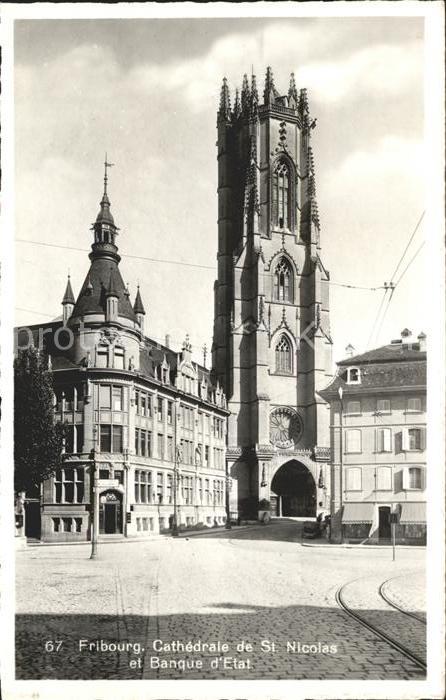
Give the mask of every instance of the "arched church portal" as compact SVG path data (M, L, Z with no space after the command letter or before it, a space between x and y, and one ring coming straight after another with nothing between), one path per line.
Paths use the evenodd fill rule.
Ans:
M280 467L273 478L271 486L271 501L272 511L274 515L293 517L316 517L316 485L313 477L309 469L301 463L295 460L290 460Z

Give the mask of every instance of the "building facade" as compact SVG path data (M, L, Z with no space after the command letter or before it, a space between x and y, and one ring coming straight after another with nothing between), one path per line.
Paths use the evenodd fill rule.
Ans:
M192 361L190 341L186 338L179 353L152 340L145 332L146 315L139 289L133 304L120 272L117 240L118 230L110 210L106 177L100 211L94 224L89 269L76 300L69 279L62 303L62 320L16 331L19 350L31 343L46 351L53 371L55 395L55 419L64 425L65 452L59 469L43 483L40 501L28 503L27 533L49 541L88 540L91 535L92 500L96 495L100 534L133 536L167 531L172 527L175 499L178 526L223 524L225 520L225 452L227 412L225 395L220 385L211 381L210 371ZM97 480L95 495L93 488L95 470Z
M231 507L246 511L258 500L269 499L273 514L314 516L319 502L328 507L329 414L328 407L318 393L331 376L331 340L329 320L329 274L322 261L319 218L316 199L315 172L311 135L316 121L310 115L306 90L297 91L292 74L287 94L282 95L276 88L272 73L268 67L261 101L254 76L249 83L246 75L232 108L227 81L223 81L218 119L218 278L215 284L215 312L213 354L213 373L224 389L229 407L227 459L232 482Z
M338 371L332 383L319 393L330 403L332 468L331 473L331 536L333 541L360 542L389 542L391 538L391 513L395 513L395 536L397 542L405 544L426 544L426 337L422 332L413 343L409 330L404 330L400 339L380 348L338 362Z

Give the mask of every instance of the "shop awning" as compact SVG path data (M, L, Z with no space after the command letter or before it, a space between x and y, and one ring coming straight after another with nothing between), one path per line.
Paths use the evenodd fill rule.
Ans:
M373 521L374 509L374 503L346 503L344 506L342 518L342 522L351 524L360 523L370 523Z
M426 523L426 504L423 502L415 503L405 503L401 504L401 511L400 522L401 524L420 523Z

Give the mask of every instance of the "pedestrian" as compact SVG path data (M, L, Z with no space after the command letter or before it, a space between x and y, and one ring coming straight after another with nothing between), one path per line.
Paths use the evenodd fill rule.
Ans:
M318 502L318 510L317 521L319 524L321 534L325 534L327 528L329 512L327 510L323 505L323 502Z

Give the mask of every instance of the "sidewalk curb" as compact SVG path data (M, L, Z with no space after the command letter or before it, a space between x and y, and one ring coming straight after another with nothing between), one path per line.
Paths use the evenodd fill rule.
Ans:
M377 550L391 550L393 545L377 545L350 544L345 543L339 544L331 543L323 544L313 544L302 542L300 543L303 547L339 549L356 549L360 548L364 550L368 550L372 549ZM424 549L427 547L424 545L396 545L396 549Z
M230 531L223 527L219 528L209 528L205 530L198 530L184 531L178 534L178 537L173 538L171 534L155 534L148 536L138 536L104 539L98 539L98 545L104 545L127 543L135 543L157 541L167 539L186 539L190 537L204 536L211 534L217 534L221 535L232 531L236 532L257 526L255 525L245 525L241 526L233 526ZM56 542L31 542L27 543L20 548L15 551L26 552L29 548L44 547L77 546L87 545L91 546L91 540L86 541ZM265 527L258 523L257 527Z

